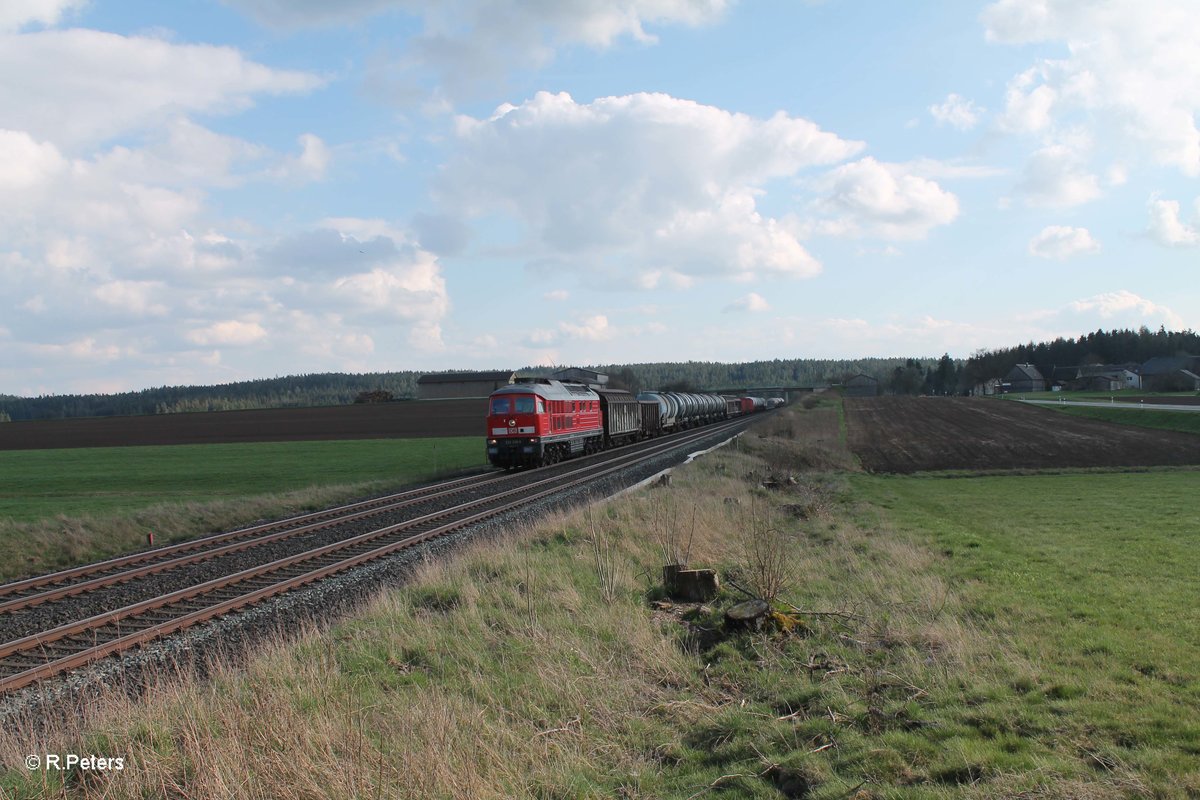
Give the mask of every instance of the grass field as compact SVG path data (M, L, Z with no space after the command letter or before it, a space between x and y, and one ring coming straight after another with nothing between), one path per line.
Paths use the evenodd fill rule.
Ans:
M1200 412L1154 410L1150 408L1109 408L1048 405L1044 407L1075 416L1120 424L1200 434Z
M31 572L58 568L142 546L147 531L153 530L159 543L167 542L372 491L409 484L468 467L485 466L481 443L477 437L431 439L327 441L10 451L0 452L0 580Z
M956 730L981 764L1000 765L1006 749L1021 753L1028 769L1041 757L1067 773L1075 761L1124 777L1132 794L1139 785L1173 796L1178 776L1189 775L1191 791L1200 790L1200 609L1195 600L1195 579L1200 573L1200 513L1193 502L1200 487L1200 471L1115 474L1073 474L954 479L853 476L856 494L873 504L895 530L942 553L937 570L959 591L973 621L989 629L998 646L995 661L979 674L967 675L961 704L946 701L946 731Z
M996 396L1002 399L1052 399L1102 401L1108 402L1113 397L1118 402L1135 402L1141 398L1197 398L1198 392L1156 392L1133 389L1126 389L1117 391L1071 391L1024 393L1016 393Z

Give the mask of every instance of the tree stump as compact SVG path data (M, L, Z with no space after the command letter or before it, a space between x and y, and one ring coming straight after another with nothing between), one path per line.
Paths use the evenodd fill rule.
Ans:
M668 595L674 597L677 591L679 573L687 569L687 564L667 564L662 567L663 583L665 589Z
M760 630L770 611L770 607L765 601L754 599L739 603L729 608L725 613L725 619L726 627L732 629Z
M716 597L720 587L719 579L715 570L711 569L698 569L696 570L680 570L676 575L675 591L674 595L680 600L690 602L706 602Z

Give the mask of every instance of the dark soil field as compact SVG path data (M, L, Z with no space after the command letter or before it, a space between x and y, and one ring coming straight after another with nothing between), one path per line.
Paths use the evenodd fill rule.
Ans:
M0 424L0 450L188 444L470 436L485 434L486 398L471 398L320 407L215 412L11 422Z
M1022 404L983 399L919 397L845 398L849 446L867 471L903 473L939 470L988 470L1099 467L1130 467L1200 464L1200 435L1133 427L1062 415L1052 410Z

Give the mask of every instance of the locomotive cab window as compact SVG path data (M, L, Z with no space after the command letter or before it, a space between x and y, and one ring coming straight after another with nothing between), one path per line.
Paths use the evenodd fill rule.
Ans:
M542 414L546 412L545 404L544 400L541 398L537 398L537 413Z
M535 398L531 396L519 396L515 398L515 413L534 413L535 407Z
M492 399L491 413L499 415L509 413L511 407L509 397L497 397Z

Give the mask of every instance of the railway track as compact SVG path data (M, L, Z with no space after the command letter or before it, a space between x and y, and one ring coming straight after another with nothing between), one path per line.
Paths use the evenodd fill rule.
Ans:
M459 493L504 478L489 474L459 479L421 488L209 536L23 580L0 586L0 614L19 610L189 564L273 542L404 509L419 503Z
M484 520L612 475L670 451L744 427L748 420L740 419L514 476L489 474L462 479L192 541L0 586L0 612L15 612L45 603L57 602L205 560L259 547L351 520L359 522L417 506L425 511L415 516L172 591L0 643L0 693L8 692L243 608ZM483 494L464 500L464 494Z

